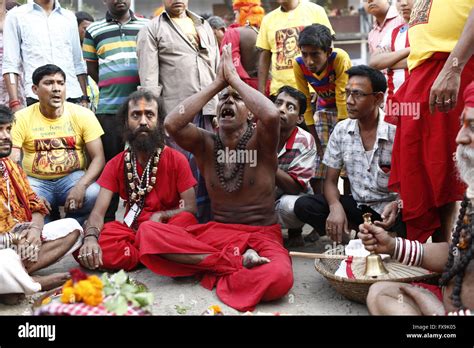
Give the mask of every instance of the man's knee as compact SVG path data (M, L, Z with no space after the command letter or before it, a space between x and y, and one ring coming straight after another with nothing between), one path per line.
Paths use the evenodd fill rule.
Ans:
M83 206L88 210L92 210L92 209L99 194L100 190L100 186L96 183L94 181L87 189L85 193Z
M278 218L279 223L281 224L282 228L301 228L304 224L296 215L294 211L295 203L301 196L295 195L283 195L277 202L275 208Z
M103 265L101 268L108 270L118 270L122 269L126 271L130 271L137 267L139 260L139 254L138 249L131 245L127 243L119 243L110 246L106 246L102 244L99 244L101 248L102 252L102 257Z
M380 301L382 296L391 296L395 293L398 288L398 283L381 281L382 282L377 282L371 285L367 297L367 306L371 314L376 314L380 312Z
M269 301L281 298L287 294L293 286L294 279L293 276L293 271L290 263L286 264L276 263L273 264L270 262L269 266L273 266L273 269L268 272L269 283L269 287L264 297L264 301Z
M307 195L301 197L297 199L294 205L294 213L301 221L306 222L315 214L318 214L321 210L321 205L318 199L315 198L317 196Z
M28 181L31 187L36 194L40 197L47 200L51 205L55 205L55 199L52 193L53 192L47 189L51 187L52 183L51 182L47 180L43 180L31 177L28 177Z

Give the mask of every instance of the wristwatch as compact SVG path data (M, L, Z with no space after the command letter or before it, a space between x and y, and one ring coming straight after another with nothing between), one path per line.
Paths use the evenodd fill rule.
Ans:
M85 101L89 103L90 103L90 98L88 97L90 96L84 95L80 97L80 101Z

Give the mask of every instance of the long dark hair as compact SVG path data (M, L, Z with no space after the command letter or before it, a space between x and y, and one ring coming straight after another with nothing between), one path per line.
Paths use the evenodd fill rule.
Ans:
M474 254L474 248L473 241L474 237L473 232L473 212L471 200L466 197L465 196L462 202L460 211L455 230L452 237L452 243L450 246L448 260L439 282L440 286L445 286L454 277L454 286L451 298L453 305L459 309L466 309L463 304L461 298L461 293L463 281L466 269ZM465 234L464 242L467 242L467 246L462 248L458 248L458 244L463 230ZM455 257L458 253L459 260L455 263Z

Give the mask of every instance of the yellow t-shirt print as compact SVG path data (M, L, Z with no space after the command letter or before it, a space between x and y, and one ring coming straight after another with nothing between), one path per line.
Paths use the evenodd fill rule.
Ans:
M298 45L298 39L300 31L305 27L303 26L299 27L287 28L276 31L275 35L276 51L276 57L275 66L276 70L281 70L292 69L293 65L293 59L297 57L300 53Z
M53 174L60 175L66 175L73 171L81 169L81 165L78 153L76 150L76 143L75 136L67 136L65 137L47 139L38 139L34 140L35 154L32 165L32 173L40 176Z

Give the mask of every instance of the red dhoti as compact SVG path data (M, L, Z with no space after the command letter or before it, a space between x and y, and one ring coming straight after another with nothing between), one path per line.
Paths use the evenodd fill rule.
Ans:
M137 267L139 263L139 253L137 239L137 233L122 222L114 221L105 224L99 236L99 242L102 252L103 265L102 268L109 270L118 270L123 269L127 271L131 270ZM193 224L198 223L190 213L181 213L176 215L168 221L168 223L183 227L191 223ZM190 220L189 215L191 215L194 220ZM156 222L148 222L152 224Z
M283 297L291 288L293 284L293 278L292 267L288 252L283 246L280 225L266 226L253 226L212 222L181 227L171 224L159 224L145 221L140 227L137 234L139 245L140 262L157 274L174 277L197 275L202 276L201 285L210 290L216 285L216 292L221 301L240 311L253 310L260 301L269 301ZM160 257L160 254L199 254L210 255L198 264L183 264L170 261ZM242 266L242 254L249 248L255 250L260 256L269 258L272 262L249 269Z
M436 112L430 115L429 106L429 96L431 87L437 77L448 57L448 53L435 53L433 56L412 71L409 77L387 104L387 122L395 123L397 127L392 156L392 168L389 183L389 189L399 193L403 203L403 219L407 225L407 235L408 239L425 242L440 225L439 208L449 203L462 200L465 186L457 177L454 158L456 147L455 139L460 128L460 116L464 107L464 101L459 97L456 108L448 113ZM462 97L465 87L474 79L474 61L472 57L463 70L460 89L458 96ZM408 106L419 106L419 116L413 113L397 115L394 122L395 105L401 109Z

